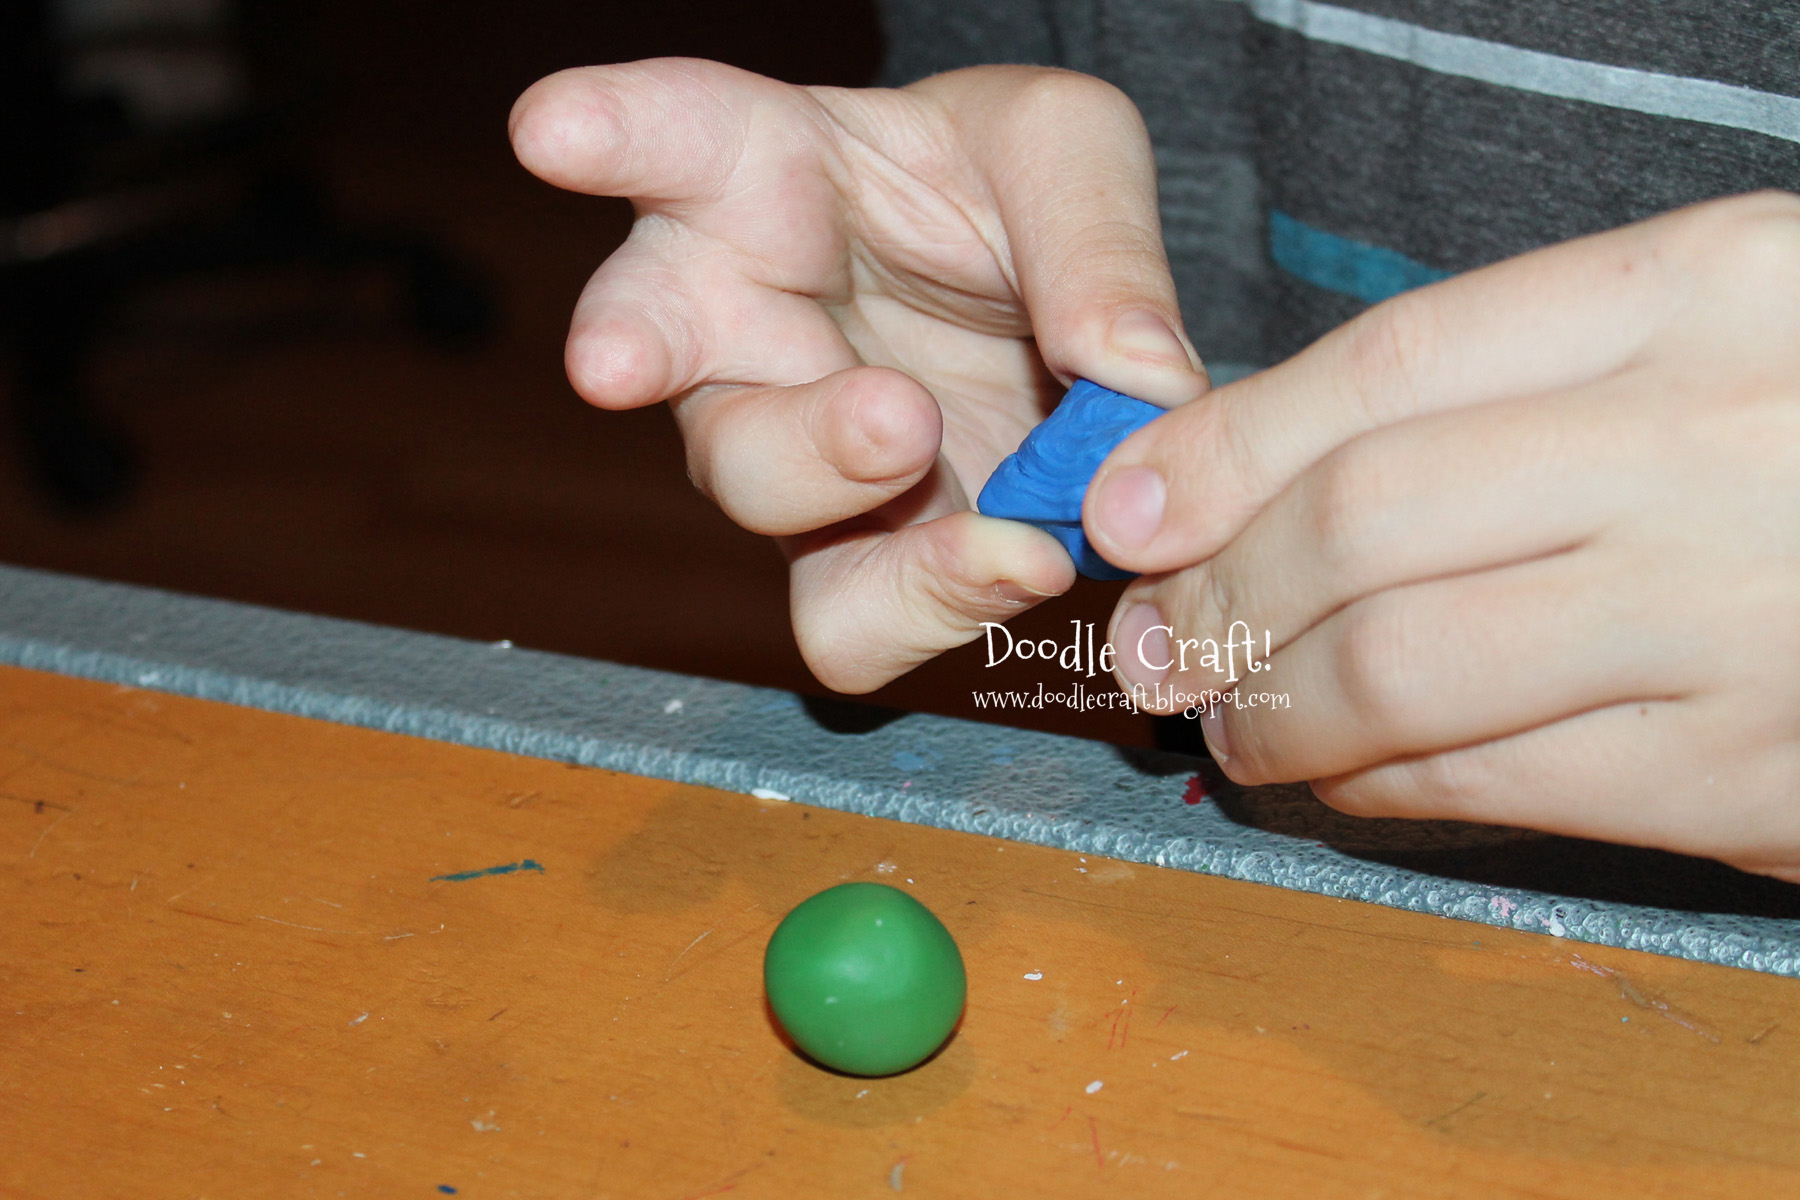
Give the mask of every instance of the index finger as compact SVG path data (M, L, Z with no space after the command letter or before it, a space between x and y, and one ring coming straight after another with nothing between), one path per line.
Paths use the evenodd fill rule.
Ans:
M1755 195L1703 205L1521 256L1385 301L1277 367L1216 390L1156 421L1123 442L1098 471L1084 501L1084 523L1090 539L1110 562L1141 573L1162 572L1203 560L1227 544L1263 506L1310 465L1360 433L1428 413L1569 389L1618 372L1643 353L1696 289L1691 266L1694 248L1734 237L1778 210L1791 222L1792 206Z

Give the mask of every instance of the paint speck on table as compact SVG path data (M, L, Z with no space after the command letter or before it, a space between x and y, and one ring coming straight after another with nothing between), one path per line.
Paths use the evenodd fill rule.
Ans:
M791 795L767 788L758 787L752 789L750 794L755 798L760 800L788 802L792 799Z
M447 1195L452 1195L457 1194L458 1189L453 1186L446 1184L439 1184L437 1190L441 1193Z
M504 864L488 868L454 873L431 877L429 881L461 882L479 878L525 872L545 873L545 867L531 858L514 863Z
M1042 971L1033 971L1024 974L1023 979L1030 981L1039 981L1044 977Z
M1103 1081L1099 1080L1095 1080L1088 1084L1084 1089L1086 1094L1093 1095L1102 1089L1104 1085Z

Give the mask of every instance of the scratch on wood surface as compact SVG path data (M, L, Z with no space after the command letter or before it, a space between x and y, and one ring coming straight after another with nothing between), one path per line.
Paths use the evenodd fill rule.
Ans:
M217 872L205 879L166 898L164 904L171 904L176 900L208 884L218 877Z
M253 915L253 919L259 920L308 931L351 936L362 936L358 931L345 931L319 927L308 926L260 915Z
M42 831L26 858L35 858L36 853L50 833L75 813L75 809L71 807Z
M1098 1134L1096 1117L1089 1116L1087 1119L1094 1156L1099 1169L1104 1171L1105 1163Z
M70 810L70 806L35 797L26 796L0 791L0 799L10 800L31 806L35 813L41 813L48 808L66 812Z
M171 908L170 911L180 914L233 925L243 925L244 922L208 913L192 910Z
M129 779L85 770L39 752L20 743L9 741L1 744L7 749L15 750L43 766L78 777L122 787L137 787L148 786L140 779Z
M714 948L710 955L715 958L726 954L747 939L757 936L777 924L778 918L765 914L766 919L758 922ZM663 984L671 982L673 978L680 977L696 968L700 962L707 960L704 956L678 971L672 971L674 964L671 962L671 973L664 978Z
M46 707L41 712L52 713L85 725L92 725L139 735L148 735L190 746L195 744L194 738L159 721L152 720L143 713L160 711L158 707L144 703L149 699L140 693L140 698L123 717L112 716L108 712L57 704Z
M1715 1044L1722 1042L1720 1036L1693 1015L1671 1005L1667 1001L1640 991L1628 977L1616 970L1592 962L1577 954L1572 954L1569 965L1613 982L1618 987L1620 998L1659 1015Z
M1781 1023L1780 1020L1772 1023L1754 1035L1746 1038L1747 1043L1753 1045L1760 1044L1765 1037L1779 1027Z
M671 962L664 980L665 983L670 982L674 976L674 969L684 956L708 936L715 931L715 927L706 930L686 946Z
M1487 1092L1479 1091L1468 1099L1423 1123L1424 1127L1429 1128L1436 1127L1450 1118L1462 1112L1485 1098Z
M1231 1114L1210 1112L1206 1110L1192 1108L1178 1107L1174 1111L1179 1116L1208 1121L1222 1122L1236 1124L1243 1124L1246 1119Z

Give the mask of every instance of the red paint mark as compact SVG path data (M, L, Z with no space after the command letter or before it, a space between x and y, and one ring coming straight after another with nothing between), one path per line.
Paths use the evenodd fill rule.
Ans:
M1114 1010L1111 1015L1112 1020L1107 1049L1109 1051L1113 1050L1119 1031L1119 1020L1120 1014L1119 1010Z
M1175 1010L1176 1006L1172 1005L1168 1009L1159 1020L1156 1027L1160 1027Z
M1188 805L1198 805L1208 797L1200 775L1196 774L1188 779L1183 795L1183 802Z
M1090 1129L1091 1142L1098 1167L1104 1172L1105 1163L1101 1148L1097 1130L1097 1119L1091 1116L1087 1118Z
M686 1197L685 1200L701 1200L705 1197L716 1196L734 1190L738 1181L747 1174L757 1169L761 1164L752 1165L732 1173L726 1177L726 1181L721 1184Z
M1130 1010L1126 1010L1122 1024L1119 1047L1122 1051L1125 1048L1129 1034L1129 1026L1131 1022L1131 1014Z
M1072 1105L1066 1107L1063 1114L1048 1128L1052 1131L1058 1127L1072 1112Z

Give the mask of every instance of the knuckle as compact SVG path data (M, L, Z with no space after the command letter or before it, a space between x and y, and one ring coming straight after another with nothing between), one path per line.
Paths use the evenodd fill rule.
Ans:
M990 589L969 578L967 564L973 552L974 529L967 520L948 520L929 537L920 538L918 552L897 561L898 576L893 582L893 592L906 607L909 622L914 628L943 629L972 625L966 614L972 610L982 610L992 606L986 594Z
M1367 560L1372 535L1372 514L1380 510L1382 474L1365 442L1357 439L1333 451L1314 468L1308 493L1307 518L1315 559L1327 574L1344 574Z
M874 669L867 653L860 651L844 638L802 634L796 625L796 638L803 661L811 673L827 688L838 693L854 695L873 691L888 680Z
M1217 638L1229 624L1235 608L1236 583L1224 577L1229 573L1220 557L1208 562L1184 569L1164 577L1145 595L1175 631L1174 637L1196 639Z
M805 665L822 684L834 691L846 694L859 694L874 690L890 680L895 672L884 669L875 642L855 625L856 612L822 597L807 600L796 591L792 614L792 624L798 649Z
M1097 117L1117 117L1127 115L1133 119L1140 119L1135 105L1121 89L1098 77L1060 68L1043 68L1032 72L1016 90L1011 100L1012 118L1035 129L1050 127L1065 128L1071 120L1086 123Z
M1238 710L1228 702L1222 706L1221 717L1230 751L1233 780L1247 786L1256 786L1280 781L1278 767L1280 752L1273 738L1273 731L1264 728L1264 722L1248 718L1248 710Z
M1427 755L1345 777L1314 783L1315 794L1331 807L1356 816L1481 820L1481 801L1492 791L1492 773L1476 757L1461 751Z
M1408 727L1412 722L1418 630L1406 606L1386 593L1365 599L1346 611L1342 633L1336 646L1335 677L1345 703L1360 727L1384 741Z
M739 518L719 495L714 487L709 465L705 458L693 444L689 443L686 448L686 473L690 482L699 493L716 504L735 521Z
M1222 557L1194 569L1197 587L1188 590L1197 603L1189 606L1188 619L1197 637L1218 636L1236 619L1241 607L1241 582L1229 562Z
M1161 420L1181 436L1171 439L1165 457L1170 463L1193 462L1192 476L1206 481L1214 503L1200 511L1200 522L1218 522L1218 530L1208 545L1217 545L1230 531L1217 514L1235 513L1245 518L1257 511L1273 492L1270 457L1262 448L1266 437L1251 406L1240 403L1195 403Z
M1434 348L1442 344L1440 308L1428 297L1422 299L1419 290L1394 297L1365 312L1345 327L1344 382L1350 398L1373 423L1380 423L1395 413L1410 407L1405 389L1410 381L1424 377Z
M1043 265L1051 285L1072 294L1083 294L1086 299L1072 318L1098 324L1125 306L1142 306L1148 297L1172 310L1177 307L1163 276L1166 272L1163 243L1158 230L1132 220L1119 219L1089 224L1082 230L1080 240L1062 248L1064 252L1054 261ZM1179 320L1170 320L1171 326L1179 326Z
M1764 190L1699 205L1689 211L1686 232L1689 246L1739 287L1747 281L1777 282L1800 288L1800 197L1784 191Z
M1377 783L1364 776L1353 776L1312 781L1310 786L1313 793L1322 803L1339 812L1355 817L1379 817L1397 815L1399 809L1385 780Z
M1481 803L1492 791L1495 781L1486 755L1461 750L1428 755L1408 763L1403 775L1404 787L1396 789L1394 808L1407 813L1448 818L1482 819Z

